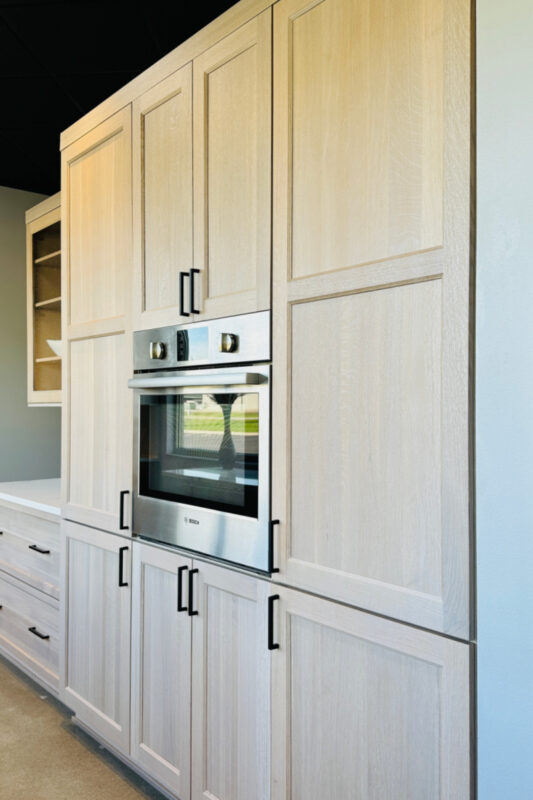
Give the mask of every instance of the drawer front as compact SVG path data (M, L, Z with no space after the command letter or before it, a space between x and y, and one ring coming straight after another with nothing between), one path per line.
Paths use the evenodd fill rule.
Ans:
M57 602L51 599L42 600L25 591L19 584L0 577L0 648L7 657L11 657L56 691L58 690L59 654L59 607Z
M5 508L0 508L0 569L27 583L57 599L59 598L59 523Z

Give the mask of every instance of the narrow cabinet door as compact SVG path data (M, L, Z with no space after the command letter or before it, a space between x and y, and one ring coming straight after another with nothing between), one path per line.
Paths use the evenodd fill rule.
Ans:
M270 800L270 655L267 645L267 610L268 582L223 568L195 561L192 579L198 584L194 586L193 652L192 741L192 800Z
M110 531L127 533L130 526L132 463L132 420L133 398L127 382L132 373L132 348L131 333L119 333L111 335L67 341L66 366L68 393L65 412L63 446L63 489L65 500L64 517Z
M193 60L194 123L194 188L195 266L201 273L192 275L195 281L195 318L206 318L251 312L270 308L271 104L271 10L269 8Z
M135 542L132 583L132 684L131 755L147 772L181 798L189 798L190 788L191 660L191 617L188 612L188 578L192 564L190 560L164 550Z
M133 197L134 219L134 329L158 327L187 321L187 316L180 317L180 305L185 315L190 315L190 271L193 265L193 200L192 95L192 65L189 63L142 95L133 103Z
M131 546L123 538L62 520L62 530L64 553L64 591L61 598L64 633L60 688L62 701L76 713L77 717L123 753L129 754L130 681Z
M279 647L272 656L272 746L273 783L272 800L322 800L327 797L362 800L467 800L470 796L469 730L470 708L469 694L470 646L306 594L281 587L275 610L274 637Z

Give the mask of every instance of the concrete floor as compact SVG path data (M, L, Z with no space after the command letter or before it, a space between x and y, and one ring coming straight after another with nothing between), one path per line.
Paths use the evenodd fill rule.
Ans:
M145 782L71 722L71 713L44 690L7 661L0 656L0 800L135 800L141 798L164 800L162 795Z

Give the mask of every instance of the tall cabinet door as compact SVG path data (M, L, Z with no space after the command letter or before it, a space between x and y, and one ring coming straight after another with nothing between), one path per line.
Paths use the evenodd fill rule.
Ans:
M360 800L465 800L470 797L469 681L470 669L469 645L353 609L305 593L280 587L276 609L274 630L279 649L273 651L272 664L273 800L322 800L327 797Z
M271 10L267 9L195 59L193 63L194 140L194 266L201 272L193 275L196 318L211 318L266 309L270 307L271 165Z
M198 572L190 576L198 583L195 587L193 632L192 689L192 800L270 800L270 654L267 648L267 610L268 582L209 564L193 562Z
M64 592L61 599L64 629L64 651L62 655L60 686L61 700L74 711L79 719L124 753L129 753L130 655L130 634L131 582L130 578L131 546L126 546L123 538L62 520L62 531L64 539Z
M129 504L123 493L131 490L132 397L126 385L132 369L130 277L132 244L131 155L131 110L128 106L68 146L62 153L62 185L63 213L62 232L64 313L63 318L63 386L62 470L63 514L70 519L114 532L129 524L121 509L128 515Z
M469 588L469 412L470 244L469 233L470 147L470 0L356 0L282 0L274 6L274 159L273 516L279 519L279 576L282 582L465 639L470 633Z
M134 553L132 583L132 688L131 755L146 771L181 798L189 798L190 792L191 659L191 617L188 613L187 576L193 562L177 554L135 542L133 546Z
M137 99L133 104L133 166L134 250L134 329L165 326L187 321L187 317L180 317L180 273L188 273L181 278L183 291L189 289L189 272L193 265L193 206L192 87L192 64L189 63Z

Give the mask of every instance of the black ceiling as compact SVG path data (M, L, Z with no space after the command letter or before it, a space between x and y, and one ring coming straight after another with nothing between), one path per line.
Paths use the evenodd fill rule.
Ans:
M59 134L92 108L232 5L236 0L212 0L208 2L164 2L160 0L119 2L96 0L59 0L55 2L32 0L0 0L0 185L48 194L58 191L60 184Z

